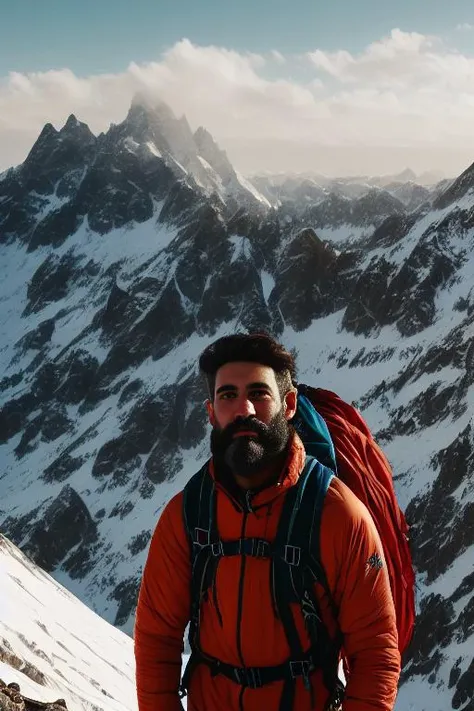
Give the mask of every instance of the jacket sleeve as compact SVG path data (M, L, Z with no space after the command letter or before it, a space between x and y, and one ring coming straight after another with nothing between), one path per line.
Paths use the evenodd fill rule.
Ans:
M398 646L395 611L381 541L369 512L356 496L340 482L331 485L327 496L329 505L324 507L321 529L321 557L323 565L328 573L328 580L338 612L338 623L343 636L343 645L350 672L342 711L392 711L395 703L400 672L400 657Z
M152 538L143 574L137 606L134 634L134 646L136 666L136 682L139 711L181 711L182 707L178 694L181 671L184 632L190 617L190 551L183 520L182 503L182 494L178 494L168 503L159 520Z

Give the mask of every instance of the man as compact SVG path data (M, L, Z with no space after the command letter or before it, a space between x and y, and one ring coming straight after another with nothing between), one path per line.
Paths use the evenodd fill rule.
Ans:
M206 404L212 430L209 472L215 482L217 527L222 541L252 538L274 542L285 497L296 486L305 466L305 450L291 423L297 407L297 394L293 385L295 370L293 357L271 338L263 334L236 335L217 340L202 353L199 366L207 381L210 397ZM309 679L296 675L290 701L285 701L285 679L277 677L270 684L244 684L241 670L259 668L287 669L291 655L282 620L275 614L271 589L270 560L244 554L219 558L211 593L203 596L199 609L198 652L187 679L189 711L324 711L330 705L332 692L321 669L312 669ZM328 580L329 594L315 584L315 592L322 618L333 639L339 630L349 675L342 707L343 711L390 711L394 705L400 669L395 614L381 543L368 510L338 478L333 478L325 495L320 524L320 559ZM139 711L178 711L182 708L179 692L184 631L191 618L191 549L185 526L182 491L168 503L157 525L148 554L138 602L135 631L136 676ZM293 606L292 614L302 648L307 650L311 645L300 606Z

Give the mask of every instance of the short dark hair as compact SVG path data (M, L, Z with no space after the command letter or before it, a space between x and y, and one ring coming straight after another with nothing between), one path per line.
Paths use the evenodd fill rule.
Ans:
M262 332L246 334L237 334L225 336L210 344L201 354L199 361L199 367L206 380L210 396L214 398L215 383L217 371L224 365L231 362L252 362L271 367L274 371L280 395L282 399L292 387L296 376L296 369L294 357L284 347L268 334Z

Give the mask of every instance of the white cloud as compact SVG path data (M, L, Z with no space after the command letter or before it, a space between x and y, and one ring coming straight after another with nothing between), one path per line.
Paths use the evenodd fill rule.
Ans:
M278 64L282 65L286 64L286 59L282 53L276 50L272 50L271 54L271 58Z
M206 126L241 169L312 169L330 172L387 172L410 164L419 170L435 167L447 168L448 172L459 170L474 159L474 58L446 48L438 38L395 30L389 36L373 43L357 56L345 50L326 52L318 49L306 55L305 81L267 78L267 69L296 74L299 68L298 62L275 51L268 55L246 54L214 46L200 47L185 39L176 44L156 62L130 65L124 73L77 77L69 69L29 74L12 73L0 81L0 168L22 161L45 122L60 126L72 112L97 132L124 119L134 93L144 89L169 103L177 114L185 113L192 127Z
M459 31L465 31L469 32L474 30L474 24L470 24L470 23L465 22L457 25L456 30Z

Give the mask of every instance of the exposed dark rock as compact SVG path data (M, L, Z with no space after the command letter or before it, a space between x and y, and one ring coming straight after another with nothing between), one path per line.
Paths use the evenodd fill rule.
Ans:
M461 642L465 642L471 638L474 634L474 596L473 596L460 615L458 621L459 628L458 637ZM472 507L471 514L474 514L474 507Z
M102 389L105 397L109 393L106 388L116 376L131 366L136 366L151 356L154 360L158 360L187 339L194 330L194 316L188 311L174 279L170 279L156 303L150 308L142 319L131 329L121 342L117 342L111 349L107 357L99 369L97 376L97 387Z
M67 432L73 430L73 425L62 408L57 408L51 409L45 406L40 414L30 421L27 424L19 444L15 450L16 455L21 458L36 448L37 444L35 442L40 436L42 441L53 441Z
M26 334L14 346L25 351L29 349L41 349L45 344L49 342L54 331L55 325L54 319L47 319L39 324L36 328Z
M461 199L470 190L474 187L474 165L472 165L464 171L434 202L433 207L436 209L444 209L453 203Z
M367 244L369 248L388 248L392 247L403 240L416 222L418 216L414 215L404 215L400 213L388 216L379 227L377 227Z
M115 282L113 285L105 308L101 314L100 324L104 333L110 336L116 336L123 331L127 324L135 319L139 314L138 304L124 290L120 289Z
M79 349L71 352L58 366L61 372L60 377L61 383L55 391L55 398L61 402L71 404L76 404L82 401L96 382L96 377L99 367L99 363L97 359L84 350Z
M452 705L453 709L460 709L462 705L469 701L473 702L474 698L474 658L468 668L459 679L456 686L456 691L452 700ZM469 706L464 708L469 708Z
M8 537L13 542L20 547L28 532L37 518L42 508L41 506L37 506L30 511L22 516L15 517L13 516L8 516L2 523L0 527L2 533Z
M174 388L163 387L155 397L150 397L142 402L138 402L130 412L122 427L122 434L117 438L106 443L97 454L92 470L93 476L98 477L113 474L116 478L120 471L127 475L139 465L139 455L148 454L151 450L160 436L168 425L174 404Z
M468 503L464 506L460 505L452 496L447 496L434 489L426 495L415 498L408 506L406 512L407 520L412 523L411 536L413 551L413 559L418 570L427 572L427 582L430 582L443 573L447 571L452 562L470 546L474 544L474 504ZM436 545L432 544L436 539Z
M30 393L28 393L6 403L0 411L0 445L6 442L12 437L19 433L26 424L28 416L32 411L38 402L36 397Z
M383 308L384 300L387 290L389 281L396 268L383 257L379 259L373 258L368 266L358 279L356 283L347 307L344 314L342 323L344 328L358 335L361 334L368 335L372 330L380 327L384 321Z
M439 468L439 473L433 485L433 496L438 498L451 495L456 491L463 481L468 481L470 468L473 462L473 435L471 425L468 425L458 436L451 445L437 454L432 463L434 467Z
M83 457L73 457L64 451L58 458L57 458L43 471L42 478L46 483L62 482L69 478L69 477L83 465L85 458Z
M118 407L122 407L129 402L134 399L139 399L138 397L144 389L144 384L139 378L128 383L123 389L118 402Z
M23 378L23 376L21 372L13 374L12 376L4 376L0 381L0 393L8 389L13 388L21 382Z
M56 499L44 506L44 512L42 516L26 534L26 539L22 544L22 550L38 565L48 572L52 571L66 556L75 546L87 547L97 540L97 533L96 526L87 508L79 494L70 485L65 485Z
M127 546L132 556L134 556L146 548L151 538L151 533L149 530L145 530L140 533L134 536Z
M392 383L392 388L396 394L410 381L417 378L420 373L435 373L451 365L456 368L462 368L464 365L469 344L465 339L463 334L464 328L462 327L448 333L450 334L440 343L429 348L426 352L422 349L414 351L410 362L395 379ZM474 344L474 338L470 341Z
M21 671L23 674L36 683L42 686L46 686L46 678L44 674L32 664L16 655L8 640L2 638L0 641L0 661L17 670ZM0 692L4 686L0 680ZM8 686L13 689L16 688L9 684Z
M177 389L172 402L172 409L163 413L163 425L157 435L156 441L144 467L144 474L151 481L156 484L172 478L181 470L183 462L181 451L195 447L205 438L207 429L207 417L203 402L206 396L205 388L201 380L192 376Z
M237 253L234 259L230 258L220 269L213 274L203 295L201 307L197 316L197 321L201 330L208 333L213 333L221 323L235 319L247 330L262 329L266 330L271 322L271 318L264 299L260 276L250 256L246 250L250 250L250 245L245 238L241 247L235 246Z
M75 277L78 273L80 259L71 253L67 253L62 257L52 254L42 263L33 276L28 286L27 290L28 304L24 312L25 316L38 312L44 308L47 304L61 300L66 296L70 287L73 283Z
M0 680L0 708L4 711L63 711L68 708L64 699L58 699L53 702L45 702L29 698L21 692L21 688L19 684L13 682L7 685L3 680ZM21 660L23 664L18 668L23 673L39 683L46 686L46 679L43 677L42 683L37 681L43 675L29 663Z
M369 228L374 225L379 225L387 217L397 214L403 214L405 210L404 204L385 191L373 190L354 200L344 196L332 193L326 198L308 209L305 213L305 220L316 228L333 227L340 227L347 224L352 226Z
M154 496L155 492L155 487L151 480L152 479L147 478L143 476L140 482L138 487L140 495L143 499L150 499Z
M115 505L110 513L108 518L112 518L118 516L123 520L134 508L134 504L129 501L122 501Z
M453 400L457 399L459 393L458 386L450 385L444 388L442 381L432 382L427 390L421 393L406 407L400 408L393 413L389 428L393 435L407 435L412 434L443 420L450 414L454 416Z
M171 479L181 471L183 464L183 458L174 443L170 442L168 438L162 437L152 450L145 464L144 473L149 480L155 484L159 484Z
M119 605L114 622L114 626L119 626L124 625L135 608L137 603L139 588L141 580L141 574L137 574L121 581L115 588L108 598L118 601Z
M438 668L442 660L440 649L447 647L453 637L453 628L454 612L452 604L448 602L438 595L429 595L421 601L420 611L417 617L413 638L405 657L405 662L401 677L402 682L415 675L426 675Z
M312 229L305 229L296 236L284 251L278 264L275 276L276 284L270 299L270 305L277 306L286 323L299 331L308 327L314 319L335 311L342 306L346 298L343 285L337 279L338 263L337 256L332 248L323 244Z
M58 209L47 214L45 218L41 220L33 231L29 240L28 247L28 251L31 252L42 246L49 246L58 247L64 243L68 237L74 234L82 223L82 216L77 214L76 208L72 203L67 203Z
M450 599L453 603L459 601L463 597L471 593L474 593L474 571L466 576L463 580L461 584L453 594Z
M460 666L462 662L462 657L460 657L452 668L450 674L448 685L449 688L453 688L457 683L460 677L462 672Z
M88 575L93 570L97 563L96 552L97 554L97 545L93 546L89 545L87 546L82 545L73 550L60 567L70 575L71 579L81 579Z
M183 224L188 220L191 213L200 206L201 197L196 194L196 191L183 181L179 181L174 184L169 193L161 209L159 216L159 222L167 224L176 223Z

